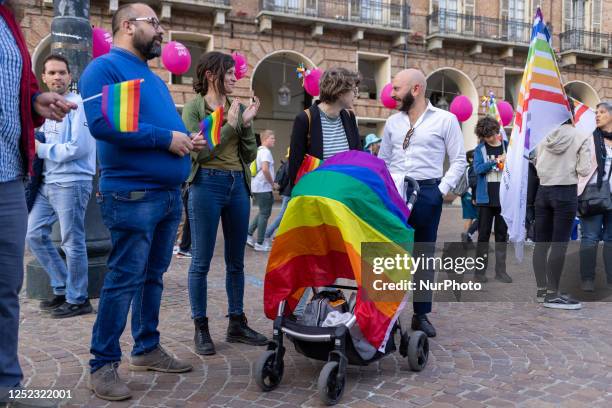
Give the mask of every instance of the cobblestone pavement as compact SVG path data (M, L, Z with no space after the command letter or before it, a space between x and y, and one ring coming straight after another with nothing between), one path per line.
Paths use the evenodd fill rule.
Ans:
M437 303L431 316L439 335L430 341L431 353L427 367L420 373L411 373L405 360L397 352L368 367L349 367L347 385L341 406L358 407L463 407L467 408L519 406L524 407L611 407L612 401L612 303L587 303L582 310L571 312L545 309L532 302L510 303ZM186 278L190 260L176 258L166 276L160 327L163 345L175 355L192 363L195 370L185 374L173 374L129 372L125 359L119 371L128 381L134 396L130 401L111 403L93 397L87 387L90 336L95 314L64 320L52 320L38 310L36 301L23 298L20 340L20 353L27 388L73 389L73 397L64 406L95 407L273 407L320 406L315 383L323 363L310 360L294 351L289 342L285 359L285 377L277 391L262 394L251 377L251 366L265 348L225 343L224 336L227 325L222 245L218 245L209 279L209 317L218 355L206 357L195 354L193 348L193 325L191 321ZM248 249L245 303L249 324L270 336L271 324L262 313L262 285L266 256ZM440 236L447 240L457 237L461 227L459 208L449 207L444 210ZM129 326L121 340L124 352L129 354L132 342ZM410 309L404 317L410 318Z

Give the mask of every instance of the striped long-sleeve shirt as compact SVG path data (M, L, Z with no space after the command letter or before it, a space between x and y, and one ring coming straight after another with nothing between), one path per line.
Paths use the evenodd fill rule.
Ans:
M323 141L323 158L324 160L338 153L347 151L349 150L349 146L345 131L340 116L333 118L327 115L321 110L320 110Z

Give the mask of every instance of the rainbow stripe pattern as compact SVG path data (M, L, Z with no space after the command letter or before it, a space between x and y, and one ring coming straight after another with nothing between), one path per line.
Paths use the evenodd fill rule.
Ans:
M292 192L292 198L281 221L267 265L264 287L264 309L268 318L274 319L281 301L287 300L287 309L293 310L306 287L331 285L338 277L355 280L358 287L356 306L354 312L360 329L368 341L379 350L384 348L390 332L408 296L408 291L400 301L374 301L369 299L362 284L362 243L371 242L389 243L398 248L400 254L407 252L406 245L413 242L414 232L407 224L409 211L399 194L383 161L365 152L350 151L338 154L328 159L318 168L303 176Z
M510 242L523 242L525 238L525 226L526 200L528 180L528 157L530 152L552 131L571 117L568 99L563 88L554 50L551 45L552 37L546 25L540 8L538 7L534 20L530 46L520 88L512 132L509 143L500 189L501 213L507 223ZM517 257L522 257L522 246L516 246Z
M111 128L120 132L133 132L138 131L138 124L140 101L140 85L143 80L135 79L109 85L105 85L102 89L102 102L101 107L103 116Z
M324 161L308 154L305 154L304 159L298 170L294 183L297 184L300 179L306 174L314 170L320 166Z
M203 119L200 125L200 129L207 141L208 145L211 150L219 144L221 139L221 129L223 121L224 111L224 107L220 107L215 110L209 115Z

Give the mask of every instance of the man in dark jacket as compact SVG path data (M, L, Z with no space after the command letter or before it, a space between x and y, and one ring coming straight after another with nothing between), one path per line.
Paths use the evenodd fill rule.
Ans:
M35 76L32 72L31 62L27 47L16 18L16 1L0 0L0 73L0 154L0 237L0 308L0 325L2 332L0 339L0 392L9 388L19 387L23 376L17 357L19 317L19 293L23 284L24 251L27 222L27 212L23 179L30 174L34 155L34 128L41 125L46 117L60 122L67 113L77 107L56 93L40 93Z

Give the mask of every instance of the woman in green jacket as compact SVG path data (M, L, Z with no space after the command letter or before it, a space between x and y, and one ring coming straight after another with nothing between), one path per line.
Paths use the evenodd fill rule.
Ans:
M226 285L229 307L229 322L226 341L260 345L268 344L266 337L249 328L243 310L244 284L244 254L250 210L250 175L249 164L256 158L257 148L255 136L252 127L254 118L259 108L259 101L255 96L247 108L237 98L232 100L227 96L233 92L236 81L234 59L229 55L218 52L209 52L202 56L197 67L197 76L194 86L196 97L185 105L182 116L186 126L191 132L199 132L201 121L219 107L225 108L219 145L192 154L192 169L190 177L189 211L192 239L192 261L188 276L189 295L195 327L195 347L198 354L209 355L216 353L208 328L207 307L207 276L214 250L219 220L221 220L225 243Z

